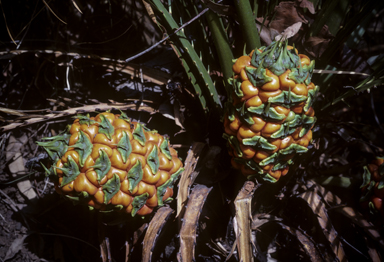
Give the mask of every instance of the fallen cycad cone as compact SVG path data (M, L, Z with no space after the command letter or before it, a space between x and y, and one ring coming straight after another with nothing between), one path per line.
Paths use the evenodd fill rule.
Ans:
M177 152L169 146L169 140L154 131L150 131L143 125L137 122L131 122L124 113L120 115L104 112L94 117L78 115L72 125L62 134L52 137L43 138L43 142L37 142L38 145L44 147L52 161L52 166L44 169L54 182L56 191L75 202L86 203L91 209L95 208L104 211L117 210L128 213L133 216L137 214L143 216L151 213L155 207L161 206L172 197L174 183L183 170L182 163L177 156Z

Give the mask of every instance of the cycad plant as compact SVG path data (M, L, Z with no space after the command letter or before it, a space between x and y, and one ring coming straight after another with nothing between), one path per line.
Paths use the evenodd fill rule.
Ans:
M9 140L9 134L32 126L39 136L49 137L37 143L45 148L54 165L50 166L43 152L30 158L29 165L54 178L54 185L45 184L75 202L83 202L101 211L89 211L82 206L70 207L65 200L58 203L64 214L72 214L71 219L62 223L62 228L77 228L75 221L90 221L87 227L98 227L86 238L79 233L90 230L78 230L77 240L87 239L94 246L94 235L98 236L103 261L123 260L144 261L379 261L383 255L382 224L377 222L379 206L376 187L382 186L381 171L376 173L374 186L370 181L363 166L382 153L383 117L382 110L383 56L380 52L383 3L375 1L249 1L144 0L135 2L103 1L95 5L72 0L70 12L61 12L54 2L43 1L42 7L58 25L60 36L68 32L68 53L62 50L63 46L46 46L38 51L23 50L23 37L13 34L12 26L7 22L7 34L19 45L3 52L4 72L10 87L18 79L16 58L31 53L43 58L33 83L40 94L49 93L50 109L38 112L22 111L4 98L2 136L2 144ZM58 128L49 126L53 120L69 122L70 116L77 116L77 129L58 135ZM82 257L70 241L64 243L71 248L63 249L58 238L60 231L55 228L57 250L65 250L63 257ZM130 30L122 30L117 38L111 36L112 29L119 30L127 17L136 31L135 37L129 36ZM78 28L68 22L69 17L85 24L88 29L79 33ZM148 178L162 172L157 182L141 183L136 178ZM360 203L368 200L372 200L367 212L360 214ZM88 140L95 148L85 157L82 151ZM96 14L108 17L96 31L93 26L99 21ZM165 170L165 160L175 162L175 168ZM44 238L44 231L39 228L30 235ZM173 148L177 148L184 163L184 172ZM125 154L126 158L117 161L119 168L108 163ZM168 136L163 137L145 127L144 123ZM94 29L93 41L82 41ZM79 115L98 111L97 118ZM80 79L91 76L87 88ZM132 161L132 156L138 154L143 161ZM55 70L48 67L47 62L56 65ZM65 150L57 150L57 145L64 146ZM119 100L123 95L128 99L124 102ZM88 134L90 129L102 131ZM6 5L3 14L8 18ZM77 171L74 177L69 169Z
M262 220L258 219L268 212L263 195L252 192L262 191L264 187L285 193L281 203L288 205L294 196L300 196L316 216L321 205L311 197L326 198L321 184L347 189L351 195L359 194L356 185L359 176L344 176L338 172L320 176L312 167L325 164L315 158L322 156L322 141L329 141L327 131L339 129L339 138L350 142L350 134L333 119L333 123L327 122L333 118L332 110L338 111L353 102L354 96L367 90L371 91L383 83L382 56L372 56L366 68L353 67L354 60L362 60L353 50L360 44L362 36L376 13L383 8L372 1L356 4L347 1L337 2L302 1L295 3L282 2L236 1L232 3L204 1L197 4L192 1L175 1L167 3L159 1L149 1L157 18L156 22L169 34L176 29L168 26L189 24L182 31L170 35L171 42L183 64L193 63L184 68L191 79L204 78L204 86L195 81L190 81L200 100L207 101L218 94L226 97L220 105L214 98L211 108L221 107L221 115L224 126L224 135L232 160L232 167L241 170L248 180L234 202L233 224L239 260L249 261L255 258L261 259L258 234L252 235L252 224L258 221L262 224L276 222L275 226L280 226L284 229L291 227L288 234L305 246L308 240L297 230L298 222L277 223L285 211L280 211L279 216ZM324 233L325 238L333 245L323 258L336 257L341 260L347 259L343 243L333 235L337 231L327 217L327 209L322 206L320 228L332 227L332 233ZM317 231L310 239L315 245L305 250L306 255L315 260L322 253L314 239ZM342 213L361 225L365 220L354 210L348 210L349 214ZM205 73L200 72L205 68L211 79L216 80L214 93ZM219 82L211 72L212 68L218 69L222 74ZM288 173L287 179L276 185L270 185ZM191 51L181 39L188 40L195 49ZM319 120L313 136L312 129L316 120L315 109ZM291 187L304 178L301 189ZM194 62L195 53L200 55L200 61ZM290 20L283 14L292 10ZM212 49L217 62L212 64ZM275 230L275 237L285 233ZM210 38L214 45L206 45ZM249 222L248 217L253 217L253 223ZM289 164L294 167L288 172ZM198 15L198 21L191 21ZM315 186L320 191L312 191ZM270 254L268 249L263 255ZM287 48L287 41L292 46Z

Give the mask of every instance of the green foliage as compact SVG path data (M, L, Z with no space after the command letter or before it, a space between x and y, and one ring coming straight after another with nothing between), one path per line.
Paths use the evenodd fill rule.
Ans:
M231 70L234 48L234 40L240 39L248 54L255 47L261 47L259 32L256 25L256 17L260 17L265 21L268 17L269 23L260 26L270 31L268 27L277 14L276 9L282 1L277 0L264 2L246 0L234 1L232 6L221 5L213 2L205 1L199 6L194 1L186 0L169 1L167 6L159 0L151 1L158 18L157 23L165 27L168 34L187 24L184 28L171 37L173 46L179 57L200 101L202 107L206 112L210 109L222 107L219 96L222 92L220 83L216 85L210 74L210 69L215 68L222 72L224 85L228 91L229 84L227 80L233 75ZM345 43L350 47L356 46L369 22L384 4L371 0L361 3L359 7L352 8L353 1L343 0L341 1L308 1L307 4L313 4L314 20L307 25L306 38L317 37L328 28L329 32L335 36L317 60L317 69L337 70L332 59ZM332 100L323 105L324 109L346 99L355 94L383 83L382 74L379 66L372 75L360 82L352 89L337 90L329 88L335 76L330 73L324 74L317 80L327 98ZM242 38L234 38L234 24L241 30ZM235 13L233 15L227 10L229 6ZM188 23L196 17L197 21ZM206 6L212 9L207 12Z
M357 12L355 10L349 9L345 14L345 20L343 26L339 26L333 25L335 37L328 47L325 51L321 59L322 63L328 63L332 59L339 48L343 44L347 41L355 30L361 28L361 22L369 17L373 18L372 14L373 10L380 9L384 4L382 1L369 0L369 1L364 2ZM337 11L333 9L333 6L330 6L324 9L327 14L332 16L336 16ZM330 1L333 2L338 2L336 1ZM338 30L334 29L338 28Z
M340 102L348 103L348 99L365 91L369 92L372 87L377 87L383 85L384 81L383 61L380 56L375 58L375 62L371 63L372 74L366 75L364 80L354 81L358 83L345 84L340 88L334 88L339 79L345 79L347 78L337 74L339 70L343 71L338 60L345 59L353 61L353 58L348 58L345 53L340 51L344 48L357 48L372 19L374 19L376 15L384 6L384 1L378 1L370 0L359 3L352 1L342 0L344 1L325 1L316 15L315 20L310 26L308 32L308 36L317 36L321 30L324 30L323 26L327 25L329 30L334 36L322 54L316 62L317 69L324 69L328 72L316 78L316 84L322 87L321 91L325 98L325 102L320 109L329 111L332 107ZM351 72L351 74L358 74L361 72Z
M347 10L349 4L349 0L343 0L341 1L326 1L324 5L321 9L319 13L316 17L310 28L309 32L311 36L318 35L323 26L327 25L331 33L335 35L339 30L342 22L347 14L346 10Z
M232 75L232 64L233 56L231 48L228 41L228 37L224 27L223 22L216 13L210 10L206 14L207 22L212 33L212 35L216 49L219 55L219 60L223 75L224 79L229 79ZM227 91L229 86L229 81L224 81Z
M203 63L201 58L197 52L192 43L181 29L172 37L173 45L176 50L185 70L189 77L202 106L205 111L208 111L207 101L212 108L217 107L221 107L221 103L215 86L210 76L207 68ZM181 2L174 1L169 7L169 12L160 0L155 0L150 2L155 6L154 11L157 13L160 20L159 24L163 25L169 34L179 28L180 26L176 21L172 15L172 7L178 6L180 10L185 11L179 13L179 20L182 20L183 16L191 16L191 11L196 11L196 8L187 8L187 1ZM204 34L204 28L203 30L203 36Z
M261 46L260 40L255 21L255 18L252 12L252 9L249 0L237 0L239 1L234 1L234 3L238 17L238 21L243 34L246 41L247 47L247 51L250 52L256 48Z

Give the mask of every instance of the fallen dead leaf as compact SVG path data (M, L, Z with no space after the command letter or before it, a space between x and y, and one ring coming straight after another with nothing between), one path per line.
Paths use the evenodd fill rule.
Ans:
M304 17L300 10L298 10L294 2L282 2L277 6L276 6L274 11L275 11L273 18L273 19L270 23L270 18L265 19L265 22L263 17L257 18L257 21L262 24L264 20L264 26L267 26L269 23L269 28L275 29L276 30L280 33L284 31L287 28L298 22L303 22L301 23L307 24L308 22Z
M9 248L3 261L6 261L13 258L18 252L22 249L24 241L27 236L28 235L24 235L19 237L14 240Z
M22 137L17 138L12 135L9 138L8 144L6 148L6 157L7 161L11 161L8 166L9 169L13 176L14 177L18 177L27 173L25 166L24 160L21 151L22 146L27 143L28 139L25 133ZM30 200L36 199L37 195L32 186L31 182L28 180L24 180L17 183L18 188L22 194Z
M288 39L292 37L298 33L302 25L302 22L298 22L294 24L285 29L281 34L275 37L275 40L280 41L278 40L284 39Z
M328 27L325 24L318 35L307 38L306 34L307 30L305 25L308 24L307 16L304 12L304 8L307 8L310 13L315 14L314 4L307 0L297 0L294 2L292 1L279 3L275 8L273 14L270 14L265 20L263 16L256 19L259 32L262 27L260 34L261 39L267 44L270 44L275 37L274 32L277 32L282 35L286 34L296 46L301 46L300 49L305 49L308 54L316 58L320 57L323 54L329 43L334 37L329 31ZM301 23L300 28L298 25Z
M311 14L315 14L315 8L312 2L311 2L307 0L297 0L297 3L298 1L300 7L305 8L309 9L308 10Z

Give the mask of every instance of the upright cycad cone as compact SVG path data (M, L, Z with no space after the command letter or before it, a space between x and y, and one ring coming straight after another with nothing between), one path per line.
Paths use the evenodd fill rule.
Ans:
M169 142L167 138L160 135L155 131L150 131L138 122L131 122L124 113L117 115L107 112L103 112L94 117L78 115L68 130L58 136L43 138L44 142L37 142L38 145L44 147L52 161L52 165L49 169L45 168L48 175L53 179L57 192L76 202L82 202L93 208L104 210L120 210L131 214L146 215L152 212L153 208L160 206L173 195L173 184L183 170L182 163L177 156L177 152L169 146Z
M241 170L246 177L254 176L264 181L277 182L281 176L287 174L289 166L292 162L292 158L297 154L305 153L312 138L312 128L316 120L312 106L316 94L319 88L311 82L314 64L306 55L298 54L296 50L287 45L287 41L277 41L266 47L262 47L253 51L248 55L240 56L233 65L234 76L229 81L232 87L232 94L226 105L226 112L224 116L225 137L228 141L233 166Z

